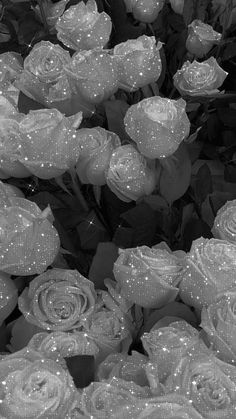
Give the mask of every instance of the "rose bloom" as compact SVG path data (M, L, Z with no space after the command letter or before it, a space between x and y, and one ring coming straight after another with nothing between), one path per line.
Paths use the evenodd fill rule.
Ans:
M206 239L201 237L193 241L191 249L186 258L186 268L182 276L179 287L180 291L180 296L184 303L199 309L214 302L218 293L225 291L231 288L235 285L236 265L236 245L223 240L214 239Z
M144 196L150 195L155 188L157 180L155 171L149 167L146 159L131 145L122 145L124 146L117 147L112 154L106 174L106 181L108 186L115 195L120 199L125 202L135 201Z
M99 103L107 99L117 91L118 87L118 75L117 64L112 57L107 52L100 50L92 50L88 51L82 51L74 54L70 63L64 68L67 75L72 91L83 98L87 102L95 104Z
M131 381L141 386L148 386L149 384L146 374L145 368L148 361L148 358L136 351L132 351L131 355L126 354L122 353L116 353L108 355L106 359L100 364L98 368L97 375L99 381L103 381L108 380L114 377L119 378L126 381Z
M44 4L44 12L46 19L48 25L50 29L51 30L49 31L54 33L54 28L57 21L60 16L64 13L66 6L69 2L69 0L61 0L54 4L51 0L47 0ZM43 23L44 16L42 16L40 8L38 4L33 8L33 9L40 21Z
M43 212L35 203L23 198L9 197L7 203L0 210L0 270L13 275L32 275L42 273L54 260L59 250L60 242L58 234L52 223L53 219L51 211L48 206Z
M72 117L66 117L55 109L44 109L40 110L31 111L21 119L19 124L20 140L20 151L22 155L20 162L34 175L44 179L48 179L62 175L66 171L74 167L79 157L80 148L77 139L77 133L76 128L80 125L82 118L82 113L78 113Z
M14 309L17 304L18 296L18 291L15 285L13 280L9 277L11 276L0 271L0 326L1 326L3 322L11 313Z
M105 46L109 40L110 35L112 28L112 23L109 15L104 12L100 13L98 12L97 5L95 0L88 0L86 4L82 1L66 10L62 16L57 20L56 27L58 39L65 45L70 48L77 51L84 50L88 50L96 48L101 48Z
M203 96L208 95L219 93L218 89L223 83L228 74L218 64L214 57L210 57L209 59L205 61L200 63L194 60L191 64L189 61L184 63L181 69L177 71L173 78L175 86L181 95L197 96L199 95Z
M137 403L140 399L145 398L150 396L150 392L148 388L139 386L137 384L113 377L112 379L106 382L94 382L84 389L83 389L80 403L82 411L89 417L94 417L97 419L110 419L114 417L122 407Z
M15 81L16 77L20 74L23 69L23 61L21 55L15 52L6 52L1 54L0 55L0 89L1 93L7 90L10 85Z
M90 339L86 333L81 332L77 332L71 333L58 331L49 333L45 332L35 334L29 342L27 346L33 350L39 352L46 358L52 359L56 359L72 357L80 355L89 355L94 356L98 354L99 350L97 346L92 339Z
M131 39L115 46L113 51L113 55L118 64L119 75L118 76L120 88L127 91L134 91L148 84L156 81L160 76L162 69L162 65L159 51L163 47L160 41L156 46L156 41L154 36L150 36L143 35L136 39Z
M197 346L199 346L199 335L198 331L185 321L175 321L167 326L152 330L148 333L144 333L141 338L143 346L147 353L151 362L156 363L158 367L158 381L163 382L171 372L177 361L181 359L183 355L192 350Z
M229 201L219 209L215 218L214 223L212 230L212 232L215 238L219 239L226 240L235 244L236 244L236 200L231 200L233 201Z
M7 200L12 197L17 197L24 198L24 195L20 189L10 184L0 181L0 207L4 206L5 204L6 206L9 201Z
M115 278L121 286L121 293L130 301L143 307L152 308L159 308L175 300L178 293L177 283L180 281L183 270L182 260L170 251L165 250L158 248L150 248L146 246L119 250L119 256L114 265L113 271Z
M93 312L96 298L96 294L93 283L81 275L78 271L55 268L47 271L33 279L30 283L28 288L25 288L18 300L18 305L20 310L24 315L27 321L43 329L54 331L69 331L80 327L81 321L86 319Z
M8 419L24 419L28 418L47 419L60 419L65 418L68 411L75 398L76 390L72 378L69 373L53 360L45 359L38 353L27 348L5 357L0 361L0 396L1 400L0 409L0 415Z
M188 36L186 42L186 47L188 51L193 54L198 58L202 58L210 51L214 44L218 44L222 38L222 34L217 32L213 30L212 26L206 24L201 21L196 19L188 26Z
M182 15L183 14L184 6L184 0L170 0L170 3L173 11L178 14Z
M80 148L79 158L77 163L76 170L81 182L86 184L101 185L105 185L106 183L105 171L107 170L112 153L121 143L119 137L114 133L106 130L100 127L88 128L80 129L77 134L77 142Z
M235 419L236 401L236 367L223 362L211 355L204 353L196 353L193 355L183 357L176 366L166 383L166 392L175 392L183 395L190 400L193 407L206 419L213 419L217 418L224 419Z
M236 364L236 338L235 340L236 327L236 287L219 295L214 303L210 304L207 308L203 307L201 315L201 324L212 350L217 352L217 357L228 363Z
M158 96L154 96L143 100L129 108L125 116L124 122L126 131L133 141L135 141L140 152L145 156L151 159L160 158L164 158L174 153L177 149L180 143L189 135L190 123L185 111L186 103L183 99L173 100Z
M164 5L165 1L163 0L124 0L126 7L128 13L132 13L135 19L139 21L147 23L151 23L155 21L159 13L162 9Z

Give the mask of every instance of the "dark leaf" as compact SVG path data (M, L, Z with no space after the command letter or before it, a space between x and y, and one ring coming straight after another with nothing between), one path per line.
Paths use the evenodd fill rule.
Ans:
M81 246L84 249L96 249L98 245L99 242L105 242L110 240L109 235L108 233L98 218L95 212L91 211L88 215L85 220L80 223L76 228L79 235Z
M168 17L168 20L169 24L174 31L178 32L182 32L185 28L185 24L183 18L183 16L175 13L170 13Z
M212 238L212 235L210 227L203 220L192 218L186 225L183 234L183 243L184 249L182 250L189 251L190 249L193 241L200 237L208 238Z
M236 183L236 166L232 164L229 164L225 166L224 175L224 180L227 181L225 182Z
M232 42L232 43L227 44L221 57L222 57L222 61L227 61L231 59L236 56L236 42Z
M212 191L212 181L211 172L207 164L203 164L198 171L195 178L193 180L191 185L194 192L194 196L196 201L199 205L206 199L207 195L211 193Z
M93 259L89 272L88 278L93 282L96 289L107 289L104 285L104 279L108 278L113 279L113 267L114 263L118 257L118 247L112 242L105 242L103 243L99 243L96 250L96 253Z
M124 118L129 106L125 101L119 100L115 100L113 101L108 101L104 102L104 104L108 125L108 129L113 132L117 134L121 140L125 141L123 140L129 139L129 137L125 130L124 122Z
M183 18L186 25L189 25L192 21L194 17L195 8L195 4L196 0L186 0L188 1L184 1Z
M234 109L228 108L219 108L217 109L218 113L218 116L221 122L226 126L232 128L236 128L236 112Z
M210 2L212 1L210 0L197 0L196 7L196 14L195 18L201 20L203 22L205 22L206 12Z
M133 229L131 228L126 227L118 226L113 237L113 242L120 248L127 248L132 247L133 239Z
M94 382L95 367L94 356L88 355L77 355L79 356L68 357L70 358L65 358L66 363L69 371L74 381L76 388L82 388L87 387L93 380Z
M157 224L157 219L156 214L148 205L144 203L140 203L135 207L121 215L121 218L125 220L134 230L133 235L133 246L144 245L151 245L154 237Z

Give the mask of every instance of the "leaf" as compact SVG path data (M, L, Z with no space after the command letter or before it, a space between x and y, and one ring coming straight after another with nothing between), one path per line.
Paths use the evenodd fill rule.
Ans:
M68 370L73 379L76 388L82 388L87 387L93 380L94 382L95 366L95 361L94 356L90 355L76 355L78 356L73 356L65 359Z
M202 220L193 218L189 220L189 221L186 225L183 234L183 246L185 251L189 251L191 247L193 241L200 237L208 238L212 238L212 235L211 230L207 223L206 223Z
M118 226L113 237L113 243L114 243L120 248L127 248L132 247L133 239L133 229L131 228L126 227Z
M218 108L217 110L220 121L226 126L232 128L236 128L236 118L235 116L236 114L234 109L226 108Z
M236 166L232 164L229 164L225 166L224 175L224 180L227 181L225 182L236 183Z
M206 199L207 195L211 193L212 191L212 181L211 172L207 164L203 164L199 169L194 180L192 181L192 185L191 185L194 192L194 197L196 201L199 205Z
M185 28L185 24L183 20L183 16L175 13L170 13L168 16L168 20L169 24L174 31L178 32L182 32Z
M212 228L217 211L228 201L231 200L236 199L236 189L234 193L218 191L215 191L211 194L208 195L206 199L202 204L201 210L201 214L204 221L208 224L210 228Z
M129 106L125 101L119 100L116 100L112 101L108 101L104 102L104 104L108 125L108 129L113 132L117 134L121 140L125 141L123 140L129 139L129 137L125 130L124 119L126 113L129 107Z
M111 17L114 28L114 35L112 40L112 44L115 45L119 43L124 42L129 39L135 39L143 34L143 28L140 26L135 26L128 21L127 16L125 4L123 0L106 0L107 4L109 4L109 13Z
M197 0L196 7L196 14L195 18L201 20L203 22L205 22L206 11L211 0Z
M77 227L76 229L79 235L81 246L84 249L96 249L98 245L99 242L105 242L109 240L109 235L103 225L98 218L95 212L92 210L85 219L85 220L80 223Z
M230 43L229 43L225 48L223 53L221 57L222 57L222 61L227 61L231 59L236 56L236 43L234 42Z
M184 1L183 18L186 25L189 25L192 21L194 16L195 8L195 0L186 0L188 1Z
M91 266L89 272L88 278L93 282L96 289L101 289L106 290L104 283L104 279L109 278L114 280L113 271L113 266L115 262L118 257L118 247L112 242L106 242L102 243L99 243L97 247L95 256L93 258ZM106 263L103 262L106 261Z
M163 209L168 207L168 203L167 202L164 198L159 195L150 195L144 198L143 197L143 202L147 203L154 211Z
M185 193L189 186L191 177L191 162L188 153L186 145L182 143L173 155L167 158L160 161L162 168L160 180L160 192L161 196L165 198L169 203L171 203L180 198Z

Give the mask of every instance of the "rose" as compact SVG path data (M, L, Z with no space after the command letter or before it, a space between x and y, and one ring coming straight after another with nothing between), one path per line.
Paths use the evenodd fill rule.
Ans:
M108 186L114 194L116 194L119 199L126 202L135 201L144 196L151 194L155 187L157 180L155 170L149 167L146 159L131 145L122 145L124 146L117 147L112 154L106 174L106 181Z
M46 330L59 331L68 331L81 327L81 321L86 319L93 312L96 298L96 294L93 283L84 277L76 270L56 269L56 268L47 271L33 279L30 283L28 288L25 288L18 300L18 305L20 310L24 315L27 321Z
M90 355L94 356L98 354L99 350L97 346L92 339L90 339L86 333L80 332L68 333L58 331L60 332L53 332L49 333L45 332L35 334L29 342L27 346L32 349L36 351L41 353L45 358L55 359L66 358L75 356L80 355Z
M175 152L182 141L188 136L190 128L190 123L185 110L186 103L183 99L173 100L158 96L154 96L143 100L129 108L125 116L124 122L126 131L131 138L135 141L140 152L150 159L161 158L169 156Z
M46 419L58 419L65 418L68 411L75 398L76 390L72 378L69 373L53 360L43 359L40 354L27 348L8 356L4 357L0 362L0 395L1 399L0 410L0 415L9 419L31 418Z
M88 50L96 48L101 48L105 46L109 40L110 35L112 28L112 23L110 17L105 12L99 13L97 7L96 0L88 0L86 4L82 1L66 10L62 16L57 20L56 27L58 39L66 46L74 50Z
M206 24L201 21L196 19L192 21L192 22L188 27L188 36L186 42L186 47L188 51L196 56L196 57L201 58L205 55L210 51L214 44L218 44L222 38L222 34L217 32L213 30L212 26Z
M236 265L236 245L235 245L223 240L214 239L206 239L201 237L193 241L191 249L186 258L186 268L184 272L179 286L180 292L180 296L184 303L199 309L210 304L215 301L217 294L231 288L235 285Z
M156 41L154 36L149 37L144 35L136 39L132 39L115 46L113 51L113 55L118 64L118 69L119 73L118 77L119 81L119 86L126 91L133 91L148 84L156 81L160 76L162 69L162 65L159 51L163 45L159 42L156 46Z
M63 115L56 109L43 109L39 110L31 111L25 116L21 120L19 124L20 140L20 149L22 156L20 162L33 174L44 179L48 179L59 176L69 169L74 167L78 159L80 150L78 145L76 128L80 125L82 118L82 112L68 118Z
M9 85L15 81L16 77L20 74L23 69L23 61L21 55L15 52L7 52L0 54L0 88L1 92L9 90L8 89Z
M147 23L151 23L155 21L159 13L162 9L164 5L164 0L147 0L149 1L143 0L124 0L126 7L128 13L132 13L135 19L139 20L139 21Z
M227 201L218 211L215 218L214 223L212 230L213 236L218 239L226 240L228 241L236 244L236 200L231 200L233 201Z
M170 251L159 248L150 248L146 246L141 247L119 250L119 256L114 265L113 272L116 279L121 287L121 293L130 301L143 307L152 308L159 308L167 304L175 299L178 293L177 285L180 280L180 276L183 270L182 260Z
M110 56L107 52L100 50L92 50L88 51L82 51L74 54L70 63L64 67L72 90L76 95L81 96L87 102L96 104L108 98L118 90L118 74L117 65L112 56Z
M201 325L213 350L216 351L218 357L222 360L229 363L236 364L236 343L235 339L236 325L236 315L235 311L236 303L236 288L232 288L232 290L224 292L217 297L216 301L207 307L203 307L201 315Z
M112 379L106 382L94 382L84 389L81 396L81 407L83 412L90 417L94 417L104 419L108 419L113 418L120 408L131 404L135 404L140 399L150 396L150 392L148 388L138 386L138 385L130 381L128 382L124 380L112 377Z
M51 0L47 0L43 5L44 10L44 14L46 18L47 24L50 28L50 32L54 32L54 27L59 17L64 13L66 5L69 3L69 0L61 0L54 4ZM42 16L41 10L38 4L34 7L34 11L36 15L43 24L44 21L44 16Z
M0 326L1 326L3 322L11 313L14 309L17 304L18 294L18 292L13 280L11 280L10 275L8 275L2 272L0 272Z
M182 95L196 96L201 95L203 96L208 95L219 93L218 89L222 84L227 76L228 73L223 70L218 64L214 57L210 57L209 59L205 61L200 63L194 60L191 64L188 60L183 64L182 68L176 72L173 79L174 81L174 85L177 89Z
M170 3L172 8L174 12L181 15L183 14L184 6L184 1L186 0L170 0Z
M57 231L53 226L51 222L52 217L50 208L48 207L43 211L33 202L23 198L9 197L7 203L0 210L0 255L0 269L5 272L14 275L32 275L42 273L54 260L59 250L60 242Z
M8 205L6 204L9 202L8 198L13 197L18 197L23 198L24 196L24 195L21 190L13 185L7 184L9 183L3 183L1 180L0 183L0 206Z
M95 185L102 185L106 184L105 171L107 170L112 153L121 143L119 137L114 133L106 130L100 127L94 128L86 128L78 130L77 139L77 143L80 148L80 153L76 169L78 175L82 183L89 183Z
M122 353L116 353L108 355L105 360L101 363L98 368L97 375L99 381L103 381L108 380L114 377L122 379L126 381L131 381L135 383L140 386L147 386L149 385L145 371L145 367L148 361L147 357L135 351L132 351L131 355L126 354Z
M213 419L217 418L224 419L234 419L236 406L236 367L223 362L211 355L204 353L196 353L193 355L187 356L182 358L166 382L166 392L175 392L183 395L190 400L193 407L206 419Z

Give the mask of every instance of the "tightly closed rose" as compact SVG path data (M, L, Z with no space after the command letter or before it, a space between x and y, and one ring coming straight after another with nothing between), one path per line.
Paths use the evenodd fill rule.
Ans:
M201 326L206 334L211 347L217 354L220 359L228 363L236 364L236 338L235 340L236 332L236 288L231 288L233 289L218 296L215 302L211 304L207 307L203 307L201 315Z
M84 50L88 50L96 48L101 48L105 46L109 40L110 35L112 28L112 23L110 17L105 12L99 13L97 7L96 0L88 0L86 4L82 1L66 10L62 16L57 20L56 27L58 39L65 45L70 48L77 51Z
M164 0L124 0L126 7L128 13L132 13L135 19L139 20L139 21L147 23L151 23L155 21L159 13L162 9L164 5Z
M182 276L182 279L179 286L180 290L180 296L184 303L199 309L210 304L215 301L218 293L226 291L235 285L236 267L236 245L223 240L213 239L206 239L201 237L193 242L191 249L186 258L186 268Z
M159 51L163 45L159 42L156 46L156 41L154 36L149 37L144 35L136 39L132 39L115 46L113 51L113 55L118 64L118 71L119 87L127 91L134 91L141 87L158 80L162 70L162 65Z
M68 118L63 115L56 109L43 109L39 110L31 111L25 116L21 120L19 124L20 140L20 151L22 155L21 162L31 173L40 178L47 179L59 176L68 170L74 167L79 157L80 148L77 139L77 135L76 128L80 125L82 118L82 112Z
M185 110L186 102L182 99L174 100L163 98L159 96L155 96L141 101L137 104L131 106L126 113L124 120L126 131L131 138L135 141L140 152L150 159L161 158L169 156L175 152L182 141L188 136L190 128L190 123Z
M66 5L69 3L69 0L61 0L55 3L54 4L51 0L47 0L44 4L44 12L46 19L48 25L50 29L50 32L55 32L54 28L57 21L60 16L64 13ZM38 4L34 7L34 11L41 22L43 23L44 19L44 17L41 12L39 5Z
M236 407L236 367L221 361L213 356L207 354L197 353L193 356L187 356L182 358L168 379L166 385L166 391L169 392L175 391L175 392L183 395L190 400L193 407L206 419L234 419Z
M116 378L113 378L106 382L94 382L84 389L83 390L81 398L81 407L83 412L90 417L96 417L96 419L111 419L118 413L121 408L130 404L134 405L136 403L141 399L150 396L150 392L148 388L139 386L135 383Z
M180 280L183 269L182 260L170 251L164 250L160 248L150 248L146 246L121 250L118 250L120 254L114 265L113 272L116 279L121 287L121 293L130 301L143 307L152 308L158 308L163 306L174 300L178 293L177 285Z
M1 272L0 272L0 326L1 326L3 322L11 313L14 309L17 304L18 296L18 292L13 280L9 277L11 276Z
M157 182L155 170L149 167L146 159L131 145L124 145L117 148L112 154L106 174L106 181L108 186L117 196L121 200L126 202L135 201L144 196L151 194L155 187Z
M52 269L33 279L29 284L29 288L25 288L19 298L18 303L19 309L24 315L27 321L43 329L55 331L69 331L81 327L81 321L86 319L93 312L96 298L96 294L93 283L84 277L76 270Z
M45 358L55 359L66 358L75 356L80 355L97 355L99 351L97 346L92 339L90 339L86 333L80 332L69 333L68 332L53 332L49 333L45 332L35 334L30 341L27 346L32 349L36 351L41 353Z
M183 14L184 4L185 0L170 0L170 3L172 8L174 12L181 15Z
M0 269L5 272L14 275L32 275L42 273L54 260L59 250L60 245L60 241L56 230L51 223L52 217L51 211L48 206L43 212L35 203L23 198L10 197L7 204L0 209Z
M210 51L214 44L218 44L222 38L222 34L213 30L212 26L206 24L201 21L196 19L188 26L188 36L186 42L186 47L189 52L193 54L198 58L202 58Z
M215 218L214 223L212 230L212 232L215 238L219 239L226 240L235 244L236 244L236 200L231 200L233 201L229 201L219 209Z
M218 89L222 84L227 76L228 73L223 70L218 64L214 57L210 57L209 59L205 61L200 63L194 60L191 64L189 61L185 62L181 69L177 71L173 78L175 86L181 95L198 96L209 95L219 93Z
M117 64L112 57L107 52L100 50L91 50L89 51L82 51L74 54L70 63L65 68L72 92L82 97L87 102L95 104L107 99L118 90L118 73Z
M112 153L121 143L119 137L114 133L106 130L100 127L88 128L80 129L77 134L77 142L80 149L78 162L76 168L76 170L81 182L86 184L101 185L106 185L106 180L105 173L109 165L109 163Z
M1 400L0 409L0 415L8 419L24 419L28 418L47 419L60 419L65 418L68 411L75 398L76 390L72 378L69 373L53 360L43 359L39 353L28 349L23 350L7 356L0 361L0 396Z
M183 355L192 350L197 346L199 346L199 332L185 321L176 321L165 327L161 327L144 334L141 339L145 350L149 356L150 361L156 363L158 367L158 381L162 383L169 375L176 362L181 359Z
M1 92L3 92L7 90L10 84L14 82L16 78L21 72L23 69L23 61L21 55L15 52L7 52L0 54L0 88Z

